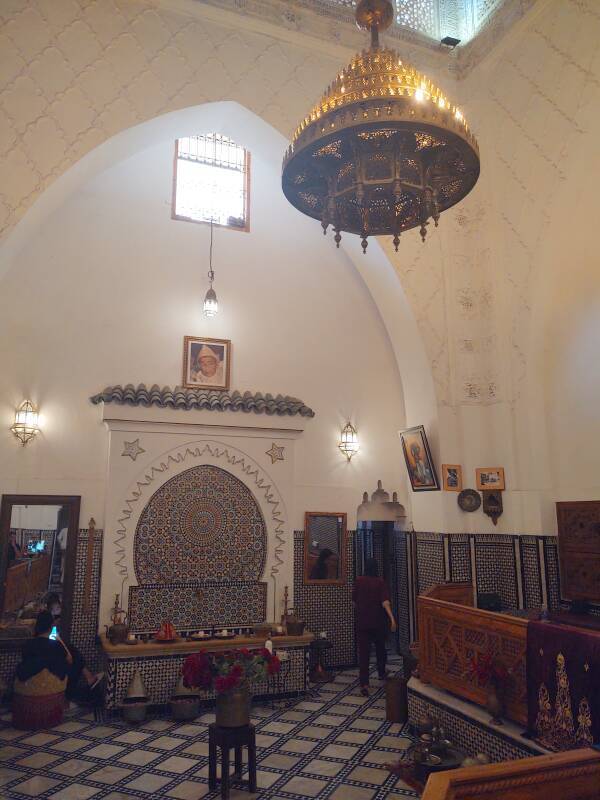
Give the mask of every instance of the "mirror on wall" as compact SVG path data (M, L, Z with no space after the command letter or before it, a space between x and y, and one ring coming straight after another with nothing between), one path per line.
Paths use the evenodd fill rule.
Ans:
M342 585L345 581L346 518L346 513L324 512L306 512L305 517L304 576L306 583L311 583L323 585Z
M66 639L70 631L76 544L79 521L80 498L76 496L26 495L3 495L0 510L0 641L26 638L32 635L36 615L51 594L57 594L61 602L61 635Z

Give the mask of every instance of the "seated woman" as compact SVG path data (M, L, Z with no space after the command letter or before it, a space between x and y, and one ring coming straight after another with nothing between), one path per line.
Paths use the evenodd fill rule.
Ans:
M96 674L90 671L86 665L82 655L73 645L63 640L60 636L60 623L62 612L62 608L59 594L53 593L46 598L46 607L53 620L52 624L57 627L58 635L57 640L66 651L70 658L68 673L68 682L66 692L67 699L74 699L80 679L82 675L87 685L88 693L96 689L103 679L105 673L100 673Z
M34 630L34 637L24 643L22 654L22 662L18 665L16 673L19 681L24 682L46 669L60 680L64 680L68 673L72 658L64 646L59 641L55 641L49 638L54 624L52 616L48 610L40 612L37 617Z

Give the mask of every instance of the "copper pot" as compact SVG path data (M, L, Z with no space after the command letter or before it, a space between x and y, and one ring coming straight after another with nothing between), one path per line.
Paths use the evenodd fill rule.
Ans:
M244 689L236 689L223 694L217 694L216 701L216 722L217 726L231 728L249 725L250 721L250 709L251 699L249 693Z
M170 706L172 718L177 721L188 721L194 719L198 716L200 708L200 699L196 696L183 697L172 697L170 701Z

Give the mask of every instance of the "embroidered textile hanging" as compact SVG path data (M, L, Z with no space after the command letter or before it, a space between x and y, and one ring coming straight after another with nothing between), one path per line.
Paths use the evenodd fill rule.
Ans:
M528 725L530 733L546 747L556 751L589 746L600 741L600 632L544 621L531 621L528 626L527 643L527 669Z

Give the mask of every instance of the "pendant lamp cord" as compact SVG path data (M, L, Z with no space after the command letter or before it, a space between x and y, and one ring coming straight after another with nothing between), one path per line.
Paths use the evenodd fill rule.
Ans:
M214 272L212 268L213 239L213 219L211 216L210 225L210 239L209 262L209 270L208 275L211 287L212 289L212 284L214 280Z

